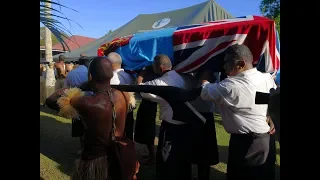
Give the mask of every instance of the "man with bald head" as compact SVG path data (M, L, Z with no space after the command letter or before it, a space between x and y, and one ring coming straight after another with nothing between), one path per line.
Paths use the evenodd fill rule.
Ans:
M174 117L174 113L169 103L162 98L156 95L148 93L140 93L143 99L146 99L160 104L160 120L162 120L159 136L156 158L156 166L157 180L180 179L186 180L191 179L191 164L189 158L187 140L188 130L186 120L181 113L181 112ZM165 55L161 54L154 57L153 69L154 73L161 75L161 77L142 83L147 74L143 70L139 77L139 85L167 86L172 86L190 90L190 82L185 78L174 70L172 70L172 66L170 58Z
M64 87L64 82L67 74L66 71L66 66L64 60L65 62L65 57L64 55L60 55L58 60L55 64L54 66L56 71L56 81L55 88L56 90L60 89Z
M255 105L255 95L257 91L268 93L270 89L276 87L275 83L272 77L269 73L262 73L252 66L253 56L248 46L235 44L227 48L224 59L224 70L229 77L218 83L209 83L211 72L206 70L202 76L202 90L201 95L202 99L214 102L218 106L222 118L222 122L227 132L231 134L229 145L229 154L227 168L227 180L237 180L242 179L249 180L270 180L275 179L275 142L271 135L270 127L267 123L267 105Z
M117 53L116 52L112 52L108 54L107 57L110 61L112 65L113 72L113 76L110 82L113 85L120 85L118 84L125 85L133 85L135 82L135 80L133 76L124 71L121 66L122 64L122 60L121 56Z
M123 159L127 162L113 162L114 155L112 146L113 140L112 126L113 128L113 106L115 111L115 130L114 135L116 140L121 139L124 135L125 120L128 109L128 94L111 88L110 81L113 76L112 66L109 60L105 57L95 57L89 65L89 83L90 88L93 92L93 95L89 96L84 96L71 99L71 104L73 108L77 110L86 128L84 142L84 148L81 157L77 160L75 170L72 179L77 180L96 180L117 179L122 180L122 177L132 177L126 180L132 179L135 173L127 170L128 174L123 174L123 169L117 168L118 166L131 170L135 170L136 161L135 152L131 152ZM64 89L60 89L47 99L47 105L54 109L59 109L57 102L58 98L63 94ZM109 167L113 169L108 171ZM120 165L124 163L124 167Z
M124 71L125 70L121 68L122 63L122 59L120 55L119 54L115 52L112 52L108 54L107 57L110 61L112 65L113 72L113 76L110 81L110 84L113 85L132 85L136 82L135 81L134 77L130 74ZM132 140L133 140L133 130L134 122L133 111L132 111L127 114L126 127L125 126L126 137ZM134 98L134 94L132 93L130 93L131 97L129 98Z

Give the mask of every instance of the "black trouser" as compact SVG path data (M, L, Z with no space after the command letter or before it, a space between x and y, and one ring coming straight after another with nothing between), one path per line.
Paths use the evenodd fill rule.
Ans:
M191 163L188 159L189 151L190 147L188 147L188 140L187 136L188 130L186 125L176 125L172 124L162 121L160 129L158 145L156 159L156 172L157 180L191 180Z
M244 134L243 135L237 134L231 134L229 145L229 155L227 167L227 180L275 180L275 163L276 157L275 142L274 137L270 137L270 135L266 133L264 134Z
M155 124L156 119L157 107L157 103L146 100L143 99L140 104L136 117L135 131L134 136L134 141L141 144L152 145L153 147L154 143L156 128L156 122Z
M133 140L133 131L134 121L133 112L134 111L130 112L127 114L125 128L125 134L128 139Z
M190 121L190 135L191 135L190 139L192 142L192 146L191 148L192 152L190 156L192 164L197 164L198 172L198 180L210 180L210 166L215 165L219 163L219 156L216 135L213 113L200 113L206 119L206 123L204 125L200 120L196 121Z

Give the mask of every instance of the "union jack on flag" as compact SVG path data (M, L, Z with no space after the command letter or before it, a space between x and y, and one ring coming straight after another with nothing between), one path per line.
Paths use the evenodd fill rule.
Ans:
M278 70L280 66L280 44L274 21L264 17L254 16L245 16L233 19L229 19L178 27L168 28L135 34L128 39L128 43L119 46L115 51L122 55L124 67L129 70L137 70L152 63L154 57L158 54L165 54L169 56L173 63L176 71L183 73L193 72L210 60L215 61L216 56L223 53L228 47L234 44L244 44L248 46L253 54L254 64L260 71L269 72L274 72Z

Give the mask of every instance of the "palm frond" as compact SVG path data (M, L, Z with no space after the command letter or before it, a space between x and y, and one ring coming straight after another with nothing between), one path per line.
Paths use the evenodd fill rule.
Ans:
M71 38L72 34L59 20L67 20L70 25L70 21L75 22L71 20L64 16L64 15L61 11L61 7L69 9L78 12L75 10L67 7L53 0L40 0L40 22L51 31L51 32L58 40L61 44L64 50L68 49L69 52L71 50L70 49L67 44L66 41L67 40L74 42ZM51 3L51 5L55 5L59 7L60 7L60 11L55 8L46 6L45 3ZM55 12L58 14L54 14L50 12ZM77 23L77 25L81 26Z

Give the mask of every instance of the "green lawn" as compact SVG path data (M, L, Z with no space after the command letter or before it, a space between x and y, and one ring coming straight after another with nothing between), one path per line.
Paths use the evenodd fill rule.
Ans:
M76 153L79 148L79 142L77 138L71 138L71 120L56 116L56 112L45 108L40 108L40 178L47 180L60 180L69 179L71 174L74 162L77 157ZM211 173L211 179L220 180L224 180L225 178L228 150L229 134L224 129L221 124L221 117L217 114L215 114L217 139L219 147L220 162L217 166L212 166ZM142 166L139 175L139 180L147 180L154 179L155 175L155 165L151 166ZM276 179L280 179L280 154L279 145L277 141L277 152ZM137 153L139 154L147 151L145 146L137 144ZM193 173L196 174L196 168L193 166ZM160 125L160 121L157 119L157 125ZM157 144L157 137L154 143Z

